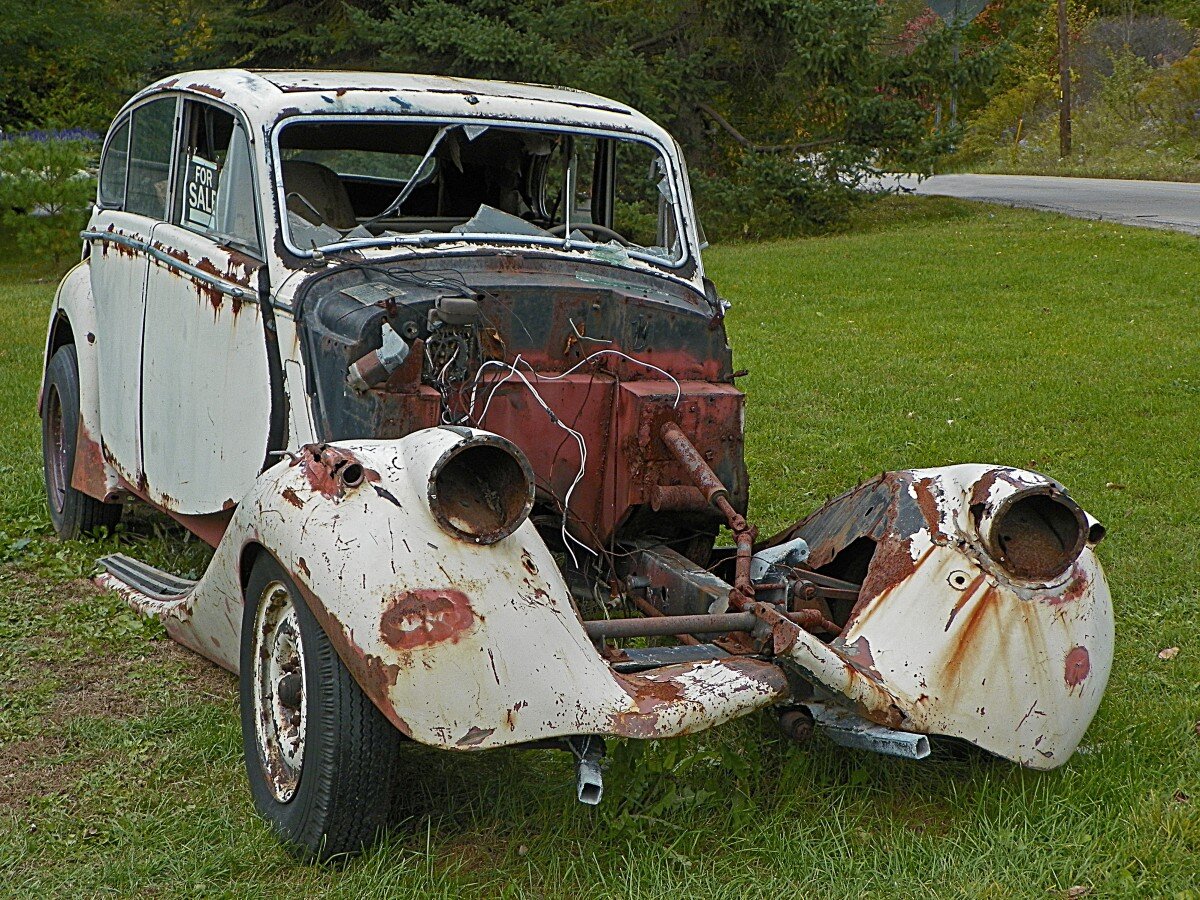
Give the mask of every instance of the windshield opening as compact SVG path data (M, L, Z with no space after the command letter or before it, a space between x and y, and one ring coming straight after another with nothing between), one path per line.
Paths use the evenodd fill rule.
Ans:
M618 264L631 256L672 266L684 261L677 196L667 161L655 146L635 139L591 133L495 125L383 121L352 122L345 121L293 122L280 131L279 147L290 244L302 250L322 250L350 242L357 246L480 240L575 245Z

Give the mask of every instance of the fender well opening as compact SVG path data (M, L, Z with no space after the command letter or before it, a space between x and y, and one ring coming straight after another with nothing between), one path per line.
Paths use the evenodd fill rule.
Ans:
M266 551L261 544L250 542L243 547L239 557L238 579L244 597L253 567L260 554Z

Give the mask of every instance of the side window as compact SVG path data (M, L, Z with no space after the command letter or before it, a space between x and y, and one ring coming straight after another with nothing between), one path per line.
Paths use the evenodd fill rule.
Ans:
M133 111L129 166L125 207L126 211L163 220L166 215L174 121L176 105L176 98L168 97L145 104Z
M127 118L115 131L110 141L101 166L99 182L99 201L104 207L119 208L124 204L127 171L130 125Z
M245 130L232 114L206 103L187 101L185 108L185 129L180 161L181 183L173 220L183 227L209 235L215 240L258 253L259 248L250 146Z

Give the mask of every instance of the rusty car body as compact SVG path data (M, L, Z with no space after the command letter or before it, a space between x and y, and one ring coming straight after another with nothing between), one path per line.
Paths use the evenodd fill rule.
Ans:
M155 83L129 101L108 132L82 262L63 279L50 315L42 396L47 489L53 522L64 537L114 523L130 497L163 510L216 549L197 583L119 555L105 558L100 579L187 646L239 676L247 772L257 808L298 853L324 858L360 848L404 797L402 741L461 752L508 746L565 748L576 757L578 799L600 801L603 738L672 738L767 708L796 739L819 727L840 744L915 758L929 754L929 736L955 737L1035 770L1059 766L1074 752L1102 697L1112 657L1113 623L1107 583L1093 549L1104 532L1052 478L1005 466L973 465L883 473L765 540L745 518L749 489L743 455L743 402L725 333L725 304L703 273L702 241L679 148L662 128L620 102L559 88L419 76L226 70L189 73ZM731 547L714 546L722 526L733 534Z

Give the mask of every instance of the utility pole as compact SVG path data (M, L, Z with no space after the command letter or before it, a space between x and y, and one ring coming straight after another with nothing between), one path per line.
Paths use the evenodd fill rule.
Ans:
M1067 0L1057 0L1057 20L1059 60L1060 102L1059 128L1060 134L1060 158L1068 158L1071 154L1071 108L1069 35L1067 13Z

